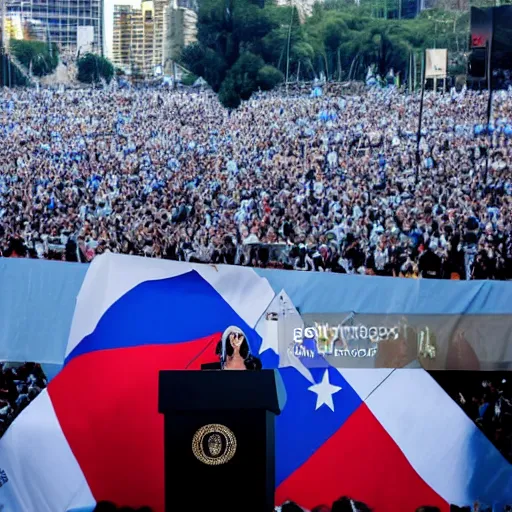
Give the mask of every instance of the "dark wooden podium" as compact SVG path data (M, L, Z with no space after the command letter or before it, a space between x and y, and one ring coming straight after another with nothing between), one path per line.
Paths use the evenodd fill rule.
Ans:
M274 508L275 474L275 452L274 435L275 415L279 414L286 400L284 388L279 373L273 370L251 371L161 371L159 377L159 412L164 415L165 487L165 512L216 510L224 512L272 512Z

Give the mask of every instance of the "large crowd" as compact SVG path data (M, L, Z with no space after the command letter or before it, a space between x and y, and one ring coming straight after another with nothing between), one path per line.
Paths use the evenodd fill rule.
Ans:
M510 177L512 92L495 92L491 127L487 129L487 94L465 90L443 94L426 93L419 153L416 148L420 95L407 95L391 89L365 91L354 95L327 94L314 98L304 95L267 94L254 97L232 113L222 108L211 92L177 92L161 89L130 90L114 88L103 90L3 90L0 95L0 254L7 257L27 257L86 262L106 251L200 262L223 263L266 267L412 277L466 279L512 279L512 181Z
M346 496L343 496L333 502L332 506L324 505L319 505L313 508L311 512L371 512L371 508L362 502L354 500ZM134 509L129 507L119 507L110 502L102 501L97 504L93 511L92 507L90 512L151 512L150 507L142 507L138 509ZM478 502L472 505L474 506L460 507L453 505L450 506L450 512L492 512L492 507L481 506ZM294 502L289 501L275 508L275 512L309 512ZM429 506L418 507L415 512L440 512L439 507ZM510 512L510 507L505 507L503 512ZM89 510L81 509L75 512L89 512ZM243 503L240 508L243 509Z
M509 462L512 464L512 377L511 372L481 372L440 371L431 373L438 383L466 413Z
M47 381L40 365L33 363L16 363L0 362L0 438L16 416L22 412L38 395L47 385Z

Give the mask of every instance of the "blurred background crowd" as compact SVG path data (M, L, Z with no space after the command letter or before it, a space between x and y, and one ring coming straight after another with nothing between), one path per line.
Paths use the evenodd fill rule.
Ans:
M38 395L47 385L47 381L40 365L35 363L16 363L0 362L0 438L17 415L23 411Z
M371 508L363 502L357 501L346 496L343 496L333 502L332 506L322 505L313 508L310 512L371 512ZM135 509L128 507L118 507L110 502L104 501L98 503L93 512L151 512L150 507L143 507L139 509ZM492 509L476 503L471 506L464 507L460 507L453 505L450 506L450 512L491 512ZM275 508L276 512L309 512L294 502L289 501L280 506ZM417 508L415 512L440 512L439 507L427 506ZM511 507L506 507L501 511L494 510L494 512L510 512ZM78 510L75 512L87 512Z
M316 98L297 94L261 93L231 112L223 108L211 92L173 92L165 89L35 91L18 89L0 92L0 254L5 257L25 257L87 262L106 251L188 261L222 263L302 270L412 277L460 279L508 279L512 277L512 181L510 177L512 92L501 91L494 93L492 126L486 128L487 93L464 90L443 94L426 93L418 161L416 137L420 98L417 94L404 95L393 89L364 90L354 96L326 95Z

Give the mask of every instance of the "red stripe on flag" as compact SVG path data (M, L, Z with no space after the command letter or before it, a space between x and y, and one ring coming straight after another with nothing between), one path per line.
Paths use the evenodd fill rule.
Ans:
M297 470L278 487L276 494L276 504L280 504L287 500L292 500L309 509L323 503L330 505L341 496L347 496L352 499L365 502L374 512L395 512L399 510L412 511L421 506L429 505L438 507L443 511L449 512L449 506L439 495L426 484L410 464L395 442L384 429L365 404L362 404L348 419L338 431L325 443Z
M215 346L221 334L217 334L200 340L177 344L140 346L135 348L105 350L88 353L73 359L49 385L48 391L58 419L67 440L83 472L96 500L107 500L132 507L149 506L156 512L164 512L164 489L163 416L158 413L158 374L161 369L199 369L202 363L215 361Z

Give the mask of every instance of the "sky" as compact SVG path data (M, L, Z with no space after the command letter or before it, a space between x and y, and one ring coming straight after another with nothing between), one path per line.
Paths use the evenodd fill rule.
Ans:
M141 0L104 0L104 16L105 38L105 49L107 57L111 57L112 42L113 34L113 17L114 5L131 5L136 7L140 7Z

